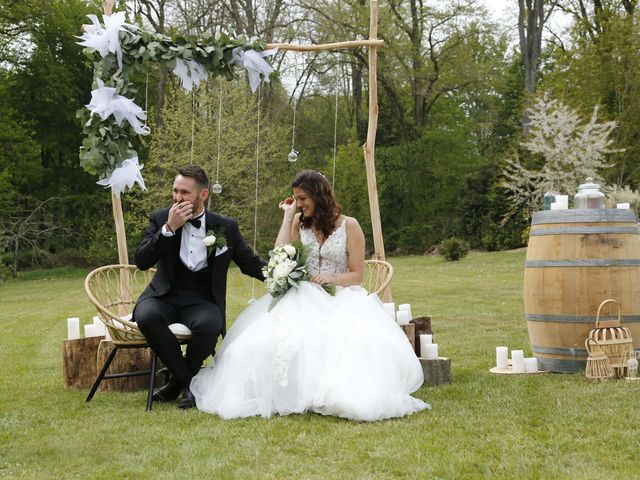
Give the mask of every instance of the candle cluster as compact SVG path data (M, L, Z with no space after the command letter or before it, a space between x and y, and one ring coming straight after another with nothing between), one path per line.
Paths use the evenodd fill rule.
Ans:
M438 344L433 343L433 334L420 334L420 357L428 359L435 359L439 358L438 348Z
M91 323L84 325L84 338L103 336L105 336L107 340L110 340L110 335L105 325L98 316L94 316ZM67 339L70 340L80 339L80 319L76 317L67 318L67 331L68 329Z
M413 317L412 318L412 314L410 304L399 304L397 312L395 308L395 303L383 303L385 309L394 320L400 325L408 325Z
M403 326L409 325L413 317L410 304L399 304L396 311L395 303L384 303L384 308L393 320L397 322L398 325ZM429 359L435 359L439 358L438 348L438 344L433 343L433 334L419 334L419 346L416 344L416 352L419 352L419 357Z
M513 373L534 373L538 371L537 358L533 357L525 358L523 350L511 350L511 359L512 365L511 365ZM508 355L508 347L504 346L498 346L496 349L496 367L501 370L506 370L509 368Z

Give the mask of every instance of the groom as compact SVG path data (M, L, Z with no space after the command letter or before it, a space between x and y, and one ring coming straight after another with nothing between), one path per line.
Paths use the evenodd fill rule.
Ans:
M133 315L148 344L170 371L171 377L168 383L154 392L153 401L174 401L182 393L179 409L195 407L195 400L189 389L190 380L199 370L204 360L213 353L218 337L226 331L225 305L227 272L232 259L245 274L264 281L262 268L265 264L246 243L240 233L237 221L205 210L204 206L209 194L209 180L203 169L196 165L187 165L179 169L173 184L173 206L152 212L149 217L150 223L135 254L135 264L141 271L157 266L157 272L136 303ZM185 357L176 338L169 328L171 323L180 323L192 330ZM211 234L216 237L215 245L205 246L210 240Z

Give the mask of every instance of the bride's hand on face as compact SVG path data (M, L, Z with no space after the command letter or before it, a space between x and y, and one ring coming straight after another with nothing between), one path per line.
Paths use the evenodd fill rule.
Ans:
M293 197L288 197L281 201L278 208L282 209L285 213L287 215L292 216L295 214L297 207L296 208L296 203Z

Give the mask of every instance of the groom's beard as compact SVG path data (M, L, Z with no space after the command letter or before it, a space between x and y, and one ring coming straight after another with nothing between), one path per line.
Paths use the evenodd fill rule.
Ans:
M204 204L204 201L199 197L194 201L193 205L193 209L192 216L194 218L201 213L202 213L202 208Z

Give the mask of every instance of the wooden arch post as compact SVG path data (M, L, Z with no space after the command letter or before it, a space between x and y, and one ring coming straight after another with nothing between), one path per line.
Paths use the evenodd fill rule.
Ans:
M112 208L116 232L119 264L128 265L129 263L127 244L124 222L121 198L112 188L111 192ZM110 16L112 13L114 5L116 0L105 0L103 6L104 14Z

